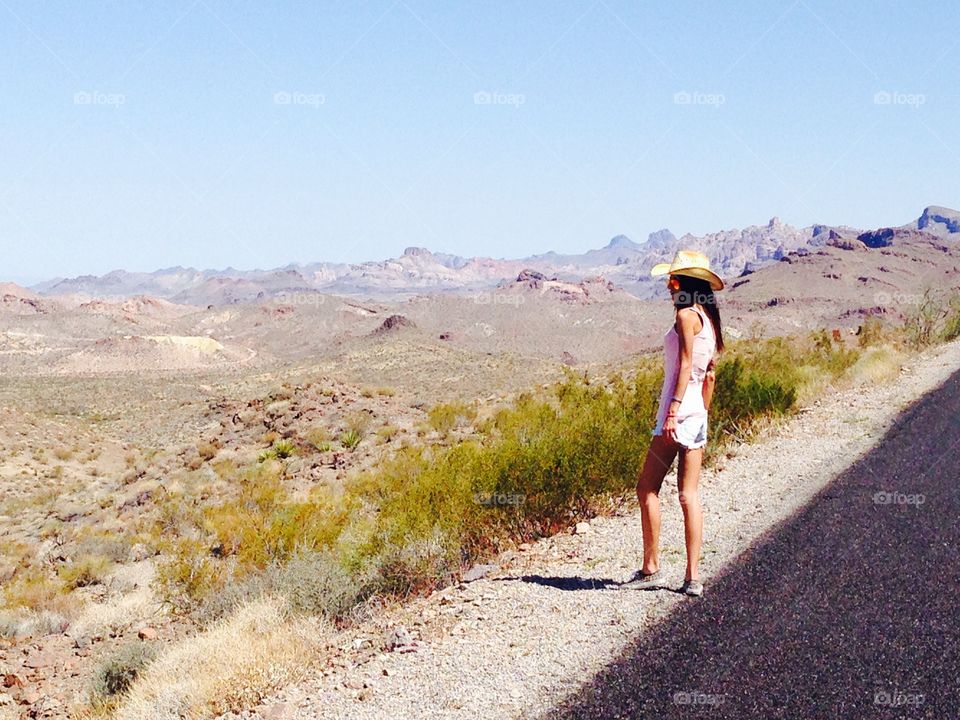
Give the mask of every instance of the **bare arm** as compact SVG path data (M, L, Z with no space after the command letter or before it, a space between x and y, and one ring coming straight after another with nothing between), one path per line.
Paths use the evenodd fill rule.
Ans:
M715 387L716 379L715 368L715 361L711 359L706 371L702 387L702 395L705 409L709 411L710 406Z
M679 341L679 372L673 397L682 399L692 373L692 354L695 332L694 328L698 318L696 311L689 309L684 309L678 312L677 318ZM676 410L674 406L680 404L675 402L671 404L671 409Z

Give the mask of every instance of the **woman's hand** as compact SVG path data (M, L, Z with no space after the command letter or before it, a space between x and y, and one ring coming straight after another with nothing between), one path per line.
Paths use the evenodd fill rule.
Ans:
M667 437L677 443L677 438L676 434L677 424L676 416L668 415L665 419L663 426L663 432Z

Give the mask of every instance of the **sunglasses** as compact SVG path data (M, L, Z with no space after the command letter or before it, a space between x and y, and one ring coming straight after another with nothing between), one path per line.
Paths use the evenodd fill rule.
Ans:
M670 292L672 292L680 290L681 284L679 279L674 276L670 276L667 282L667 287Z

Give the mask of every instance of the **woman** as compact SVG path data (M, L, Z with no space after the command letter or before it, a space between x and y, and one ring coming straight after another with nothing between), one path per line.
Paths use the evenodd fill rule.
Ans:
M664 336L665 376L652 440L638 480L637 493L641 511L644 552L642 569L625 585L641 589L652 589L665 587L659 563L660 504L658 495L664 478L678 455L678 487L684 520L687 557L685 579L680 591L689 596L700 596L704 593L698 569L702 538L702 513L698 485L707 431L707 417L714 385L713 362L715 353L723 350L721 323L714 293L724 287L723 281L709 267L709 259L700 252L680 250L671 264L658 264L650 271L653 276L668 274L667 284L676 312L675 324Z

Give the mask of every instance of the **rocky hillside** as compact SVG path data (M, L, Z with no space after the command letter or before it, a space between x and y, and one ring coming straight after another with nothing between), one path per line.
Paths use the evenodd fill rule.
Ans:
M319 292L359 296L385 300L399 300L437 291L473 292L489 290L516 277L527 269L561 281L580 282L583 277L601 276L640 298L654 297L659 286L647 273L653 264L670 259L679 248L696 248L706 253L723 277L732 278L779 260L793 251L823 247L832 237L858 237L860 229L819 225L796 229L774 217L768 223L697 236L686 234L678 238L666 228L653 233L641 244L621 235L613 238L605 246L578 254L545 253L517 259L467 258L409 246L399 258L353 264L319 262L267 270L240 271L229 268L220 271L170 268L150 273L134 273L118 270L101 277L86 276L53 280L33 288L44 295L123 298L143 294L201 307L243 304L271 298L293 298ZM899 228L946 238L960 234L960 211L931 205L914 221Z

